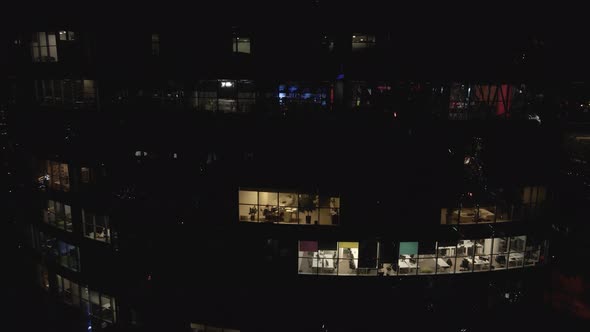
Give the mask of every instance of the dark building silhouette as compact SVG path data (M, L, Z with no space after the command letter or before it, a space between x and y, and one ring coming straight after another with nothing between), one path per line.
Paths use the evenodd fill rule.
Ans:
M561 211L573 211L572 200L560 199L571 190L559 175L564 169L563 137L582 143L586 138L570 122L584 122L589 104L585 84L543 68L555 60L555 41L543 33L450 27L451 33L442 38L436 28L378 20L343 26L338 15L330 15L329 3L310 2L295 12L304 16L273 17L265 23L213 16L191 21L187 12L169 24L138 17L132 28L115 14L109 24L59 17L21 22L4 33L8 64L0 116L7 195L4 216L9 222L18 281L44 318L25 323L32 329L55 328L78 330L157 331L355 331L392 330L403 327L444 330L520 329L543 326L543 320L531 321L523 317L544 314L543 291L549 283L552 244ZM585 161L584 148L571 148L579 153Z

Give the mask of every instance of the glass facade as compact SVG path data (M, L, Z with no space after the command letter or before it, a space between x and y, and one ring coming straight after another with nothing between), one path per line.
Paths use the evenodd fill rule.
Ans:
M289 82L281 82L278 86L278 98L279 108L284 111L307 111L314 110L329 109L332 103L331 96L333 93L333 89L328 82L310 83L312 82L297 82L291 81Z
M31 47L32 61L35 62L58 62L57 41L55 32L37 32L32 35Z
M58 264L62 266L70 269L74 271L80 271L80 265L79 250L77 246L72 245L58 239L57 244L57 258Z
M61 80L35 80L35 96L40 105L48 106L55 105L65 106L75 108L83 108L94 107L96 104L96 98L97 92L95 82L94 80L88 80L65 79Z
M504 201L498 201L494 203L468 204L460 204L459 207L450 207L441 209L441 224L478 224L487 223L506 222L520 220L523 216L523 210L520 204L510 204ZM538 208L533 210L531 207L530 211L538 212Z
M250 38L246 37L234 37L233 40L233 52L236 53L250 54L251 53L251 49Z
M339 225L340 221L340 196L328 196L304 193L300 193L292 191L288 192L265 191L251 190L239 190L239 222L265 222L287 224Z
M298 273L306 275L373 276L394 276L447 274L481 272L519 268L538 265L541 261L540 257L544 242L534 239L527 241L527 235L455 241L390 242L380 241L338 242L305 240L299 241L298 260ZM393 256L398 256L397 262L393 263Z
M43 221L55 227L69 232L73 232L72 219L72 212L70 206L57 201L51 200L47 200L47 208L43 212Z
M39 173L38 181L40 189L49 188L53 190L69 192L70 188L70 184L69 167L67 163L61 163L53 161L45 161L41 166L40 175Z
M103 328L113 324L117 321L117 307L115 298L109 295L90 289L84 285L80 285L58 274L56 276L56 288L59 298L66 304L76 307L81 308L82 312L88 314L93 326Z
M97 215L88 211L82 210L83 232L85 237L98 241L109 243L111 242L111 229L109 226L109 217L105 216Z
M496 117L509 117L513 114L522 113L527 102L527 87L523 84L518 85L506 84L473 84L453 83L450 85L449 106L449 119L461 120L474 119L482 119Z
M254 83L248 80L223 80L214 80L200 81L193 90L192 101L192 107L200 111L207 111L225 113L231 113L248 112L252 110L256 100L256 95Z

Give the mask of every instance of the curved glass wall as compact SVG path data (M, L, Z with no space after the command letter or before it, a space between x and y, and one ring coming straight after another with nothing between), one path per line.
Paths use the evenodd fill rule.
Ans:
M298 273L309 275L368 276L396 276L446 274L484 272L536 266L542 261L541 256L545 241L523 235L519 236L438 241L400 242L374 241L347 242L317 241L313 240L299 241Z

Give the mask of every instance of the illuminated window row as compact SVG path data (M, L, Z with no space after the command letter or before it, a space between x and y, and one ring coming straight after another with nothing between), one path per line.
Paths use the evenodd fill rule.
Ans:
M109 217L104 215L99 215L82 209L82 231L85 237L94 240L107 243L111 243L111 228L109 224ZM48 224L68 232L73 232L72 211L70 206L54 200L48 200L48 205L43 214L43 221Z
M70 280L59 275L56 275L56 287L58 295L63 302L69 305L80 308L83 313L87 313L91 319L92 326L95 327L105 328L110 325L115 323L117 319L117 309L115 297L90 289L84 285L80 285Z
M308 274L354 276L386 276L465 273L503 270L535 266L541 262L541 252L545 241L538 241L534 237L521 236L486 238L482 239L451 241L393 242L377 241L346 242L326 241L299 241L298 274Z
M200 81L197 85L193 93L192 100L192 107L201 111L209 111L225 113L250 112L254 106L256 96L254 82L247 80L211 80L207 81Z
M111 229L109 226L109 216L104 216L98 215L82 210L82 223L84 236L87 238L107 243L111 243Z
M56 104L61 105L68 105L76 108L95 105L96 101L96 89L94 80L86 80L65 79L63 80L35 80L35 93L37 101L43 105L52 105Z
M540 212L546 197L546 191L545 187L537 186L526 186L522 191L518 204L510 204L504 201L489 204L483 203L462 204L458 207L441 208L441 224L469 224L486 223L503 222L519 220L525 217L537 216Z
M75 41L77 37L75 32L69 31L58 31L57 33L53 31L51 32L37 32L33 33L31 41L31 53L33 62L58 62L58 43L66 43Z
M340 197L336 196L327 196L314 194L291 192L274 192L251 190L239 190L239 220L242 222L263 222L289 224L339 225L340 221Z
M71 188L71 178L70 171L73 172L67 163L52 161L47 161L45 160L40 163L38 167L37 178L38 188L42 190L49 188L53 190L69 192ZM97 174L93 168L87 167L80 167L79 180L79 184L95 184L97 181Z

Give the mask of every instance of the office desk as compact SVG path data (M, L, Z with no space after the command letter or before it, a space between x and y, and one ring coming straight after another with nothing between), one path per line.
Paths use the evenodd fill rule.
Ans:
M524 258L524 254L522 253L510 253L509 256L508 267L519 267L523 265Z
M417 264L416 264L404 259L405 260L398 260L399 270L400 268L400 274L403 274L404 271L408 271L407 272L406 274L411 273L415 273L417 266Z
M440 268L444 268L442 269L448 268L451 266L445 261L441 258L438 258L437 261L437 266Z
M332 254L327 255L323 254L319 254L315 251L314 254L312 264L312 268L335 268L335 262Z
M476 256L474 261L472 258L468 257L466 258L468 262L474 266L474 270L488 270L490 262L482 259L478 256Z

